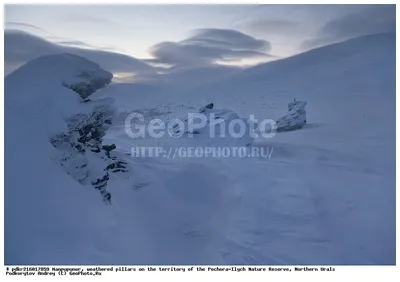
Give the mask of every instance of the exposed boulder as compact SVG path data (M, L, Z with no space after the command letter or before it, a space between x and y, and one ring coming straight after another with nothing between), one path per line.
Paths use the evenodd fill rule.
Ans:
M214 107L214 103L210 103L205 106L199 109L199 113L203 113L210 109L213 109Z
M88 97L97 90L104 87L111 82L112 76L110 73L104 72L106 73L101 73L97 70L90 72L82 71L75 79L77 80L68 81L70 82L65 82L65 86L73 90L80 95L80 97L86 101L88 101L87 97Z
M288 131L296 130L297 129L301 129L306 123L306 112L305 107L308 103L304 101L294 101L288 104L288 108L289 112L283 117L277 120L276 124L277 128L277 132Z

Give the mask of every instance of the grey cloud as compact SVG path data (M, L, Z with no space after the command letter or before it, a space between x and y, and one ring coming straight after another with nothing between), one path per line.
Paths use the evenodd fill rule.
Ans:
M396 25L396 9L395 5L360 5L359 11L335 18L327 22L320 30L314 39L303 42L302 47L303 49L307 49L324 45L368 34L394 32Z
M15 22L7 21L9 22L5 22L5 26L11 27L15 27L20 28L20 27L25 28L33 29L38 31L46 33L52 36L56 36L42 28L35 25L30 24L21 22Z
M243 28L248 31L254 33L261 35L273 35L292 34L300 31L302 29L296 21L282 20L258 19L260 20L251 21L243 24Z
M11 66L20 66L28 61L43 55L62 53L70 53L84 57L97 63L105 69L114 72L147 73L151 73L155 70L150 66L141 60L125 55L106 51L91 49L85 49L54 44L46 40L28 33L16 30L5 30L4 37L4 52L5 64L7 71L13 70Z
M41 38L55 42L58 44L71 47L86 48L98 49L112 51L118 51L118 49L113 47L102 47L90 45L86 43L81 41L68 38L62 38L55 35L47 30L35 25L22 22L13 22L9 21L5 22L6 30L18 30L27 32Z
M267 53L271 48L269 41L257 39L235 30L223 29L201 29L196 31L191 37L179 42L163 42L153 46L150 50L151 54L156 58L151 61L155 63L167 64L175 66L208 65L220 61L230 62L248 58L267 57L273 57Z
M250 36L236 30L224 29L198 29L193 36L183 42L195 42L200 43L202 42L206 44L210 42L217 43L216 47L229 48L237 50L244 50L263 51L267 52L271 50L271 46L269 42L265 40L256 39Z
M191 44L188 45L170 42L164 42L153 46L152 53L157 59L154 61L161 63L176 65L174 64L183 65L210 64L218 60L227 61L227 62L237 60L243 58L248 58L268 56L268 55L261 52L246 50L234 50L223 48L203 46Z
M34 35L43 38L54 41L59 39L57 36L50 32L45 29L35 25L22 22L18 22L8 21L9 22L5 22L5 30L18 30L26 32Z
M58 44L71 47L76 47L93 48L95 47L84 42L76 40L71 40L69 41L58 41L57 44Z

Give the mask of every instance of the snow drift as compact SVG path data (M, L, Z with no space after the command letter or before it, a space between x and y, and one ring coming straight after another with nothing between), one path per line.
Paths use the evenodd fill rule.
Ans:
M210 103L205 106L199 108L199 113L193 113L193 117L191 120L186 118L184 126L184 137L190 136L189 140L185 140L186 142L190 142L194 145L201 146L249 146L253 142L253 138L251 134L252 129L249 125L248 119L239 117L237 113L228 109L222 109L214 108L214 103ZM177 126L172 129L174 135L182 135L181 129ZM235 125L239 125L236 123L241 122L241 131L243 128L243 132L238 132L238 129L230 125L231 121ZM204 125L200 122L204 119Z

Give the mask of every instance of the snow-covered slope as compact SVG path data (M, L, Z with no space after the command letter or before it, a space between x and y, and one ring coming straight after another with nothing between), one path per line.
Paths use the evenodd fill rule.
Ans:
M5 78L5 101L6 109L32 114L36 118L41 119L43 123L50 127L50 123L59 123L62 119L68 117L74 113L78 113L82 110L79 101L100 88L111 82L112 74L103 70L97 65L81 57L68 54L54 55L44 56L31 61L15 71ZM79 89L80 95L72 92L70 88ZM56 116L60 117L58 119L52 118ZM56 124L55 127L60 126Z
M270 118L277 119L287 113L287 104L294 99L307 101L307 123L301 130L276 134L274 138L267 140L259 139L252 145L274 150L271 159L208 160L198 159L192 161L212 166L219 162L217 169L226 176L226 184L233 193L229 195L241 203L231 207L229 225L223 233L225 240L220 250L224 263L257 264L394 264L395 257L395 34L377 34L358 38L320 48L289 58L257 66L218 82L179 93L168 93L169 106L166 115L179 116L183 105L190 111L212 102L218 107L231 109L243 117L253 114L259 119ZM129 150L131 144L121 129L114 128L107 137ZM150 119L154 111L159 119L163 109L155 104L153 111L147 111ZM174 163L185 162L189 160L174 160ZM140 143L142 145L153 140L148 140ZM159 146L164 143L151 143ZM123 102L129 104L128 99Z
M108 76L87 60L63 59L55 70L53 63L32 62L6 78L5 109L5 263L118 264L395 264L395 37L389 33L358 38L307 52L294 57L265 64L243 71L221 81L179 93L148 88L109 85L88 99L112 97L122 113L103 139L118 146L116 150L122 156L129 153L132 146L168 146L175 143L183 146L195 143L170 138L133 140L124 132L123 119L127 111L134 110L143 114L147 120L158 118L166 121L197 110L212 101L218 109L226 109L244 118L253 113L258 118L278 118L286 114L288 103L295 99L307 101L307 123L302 129L278 134L272 139L258 139L251 147L272 148L271 158L182 158L170 159L125 157L132 170L125 176L109 176L108 189L113 196L112 205L105 205L92 187L81 185L57 166L51 158L56 150L49 141L49 135L66 128L65 121L71 114L88 111L78 94L61 84L76 77L76 66L99 73L96 77Z
M378 34L358 38L313 50L297 56L254 67L223 81L197 89L190 98L192 103L214 102L234 110L243 116L254 114L259 118L278 118L285 114L287 103L295 99L307 101L307 124L302 130L279 134L269 140L260 140L259 146L275 148L271 160L247 164L246 180L242 180L244 193L240 215L247 219L238 222L227 251L227 262L250 263L308 263L391 264L395 262L395 88L395 34ZM237 169L244 170L244 165Z
M179 93L180 98L186 98L190 102L196 102L201 99L200 104L204 104L203 100L225 103L230 103L243 113L254 112L258 115L264 115L273 118L278 118L286 113L286 104L295 98L299 100L318 99L318 103L308 103L309 115L316 114L323 116L321 111L327 114L326 106L339 99L349 100L343 106L348 108L343 112L352 114L347 109L363 98L375 97L382 92L384 102L393 94L394 69L393 58L395 51L395 34L377 34L358 38L312 50L295 56L256 66L217 82L199 87L183 93ZM332 118L330 113L323 118ZM340 117L335 114L336 119Z

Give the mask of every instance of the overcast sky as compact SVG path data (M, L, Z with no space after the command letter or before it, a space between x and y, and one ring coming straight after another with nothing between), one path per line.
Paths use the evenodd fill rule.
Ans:
M5 5L5 29L22 30L54 43L59 43L70 48L87 48L132 56L150 65L189 66L205 65L220 62L238 64L254 63L292 55L313 48L365 34L391 31L395 30L395 6L349 5L204 5L167 6L121 5L94 6L88 5L56 5L52 6L38 5L33 6L15 5ZM13 55L10 47L6 55ZM5 40L7 49L7 36Z

